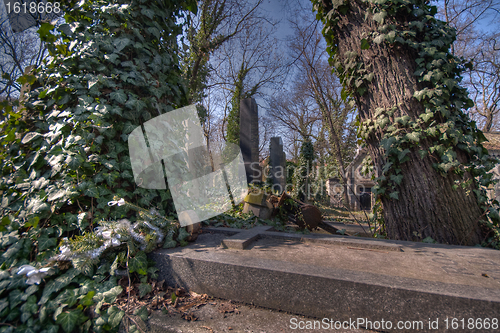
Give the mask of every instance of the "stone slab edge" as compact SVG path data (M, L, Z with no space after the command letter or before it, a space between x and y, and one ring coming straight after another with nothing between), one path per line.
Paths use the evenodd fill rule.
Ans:
M412 250L447 249L454 249L459 250L465 247L458 245L434 244L418 242L395 240L377 239L373 238L352 236L311 234L307 235L282 232L265 231L260 233L259 237L268 238L299 240L303 242L319 243L332 245L349 246L378 250L395 251L404 251L408 249ZM233 235L242 231L242 229L221 227L203 227L203 232L217 233L221 233L229 235ZM493 249L481 247L469 247L467 248L496 253L499 251Z
M308 235L280 232L266 231L266 229L271 229L271 227L255 227L244 231L249 231L258 228L260 229L256 230L256 234L252 239L252 241L260 238L269 238L293 240L302 242L319 243L330 245L349 246L369 249L391 251L402 251L403 246L399 244L395 244L384 242L383 240L379 240L366 238L351 237L332 235ZM233 235L238 234L230 238L236 237L242 230L234 228L214 227L204 227L203 232L223 233ZM233 243L229 246L227 244L227 240L222 241L227 248L244 249L240 247L233 247ZM251 241L246 244L247 246ZM237 246L235 242L234 246Z
M345 320L363 318L373 321L424 320L440 318L441 323L446 317L455 318L491 318L500 314L500 291L498 290L382 275L364 272L351 271L265 259L244 257L228 253L216 253L208 251L194 251L181 254L169 253L161 249L149 255L157 262L159 270L159 279L165 279L170 285L177 285L199 293L204 293L216 297L233 300L317 318L332 318L336 320Z

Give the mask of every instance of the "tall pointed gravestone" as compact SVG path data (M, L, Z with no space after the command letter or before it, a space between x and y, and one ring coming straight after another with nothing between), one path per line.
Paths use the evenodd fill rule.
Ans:
M286 156L283 150L283 143L281 137L272 137L270 141L270 176L272 180L272 188L273 192L277 191L281 194L285 190L286 182Z
M246 174L248 183L261 183L262 173L259 161L259 149L258 112L257 102L252 98L251 98L241 100L240 105L240 146L245 166Z

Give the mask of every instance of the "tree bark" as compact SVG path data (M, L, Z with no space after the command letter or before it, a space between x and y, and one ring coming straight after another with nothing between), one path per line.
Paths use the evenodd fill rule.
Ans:
M382 197L385 224L388 237L392 239L407 240L421 240L428 236L441 243L465 245L473 245L483 241L483 234L479 221L482 217L482 212L471 186L465 189L461 187L454 189L455 182L463 178L452 172L443 177L433 166L436 161L436 157L428 154L422 159L418 153L418 149L428 149L432 142L423 140L418 147L410 148L409 161L401 165L402 182L396 188L399 193L399 200ZM377 30L377 24L372 18L365 19L368 3L357 0L350 0L349 4L350 8L333 29L338 42L338 56L343 64L346 60L344 54L348 51L356 51L368 72L373 73L374 77L368 86L368 90L364 95L354 94L361 122L374 117L375 109L398 107L394 117L408 116L415 121L424 111L423 105L413 97L414 92L423 88L414 74L417 65L415 61L418 56L415 50L399 45L380 44L372 43L369 49L361 50L361 40ZM379 144L382 138L382 133L380 129L368 136L367 146L375 165L376 170L381 170L385 163L384 154ZM460 163L466 163L468 158L465 153L455 147ZM466 173L463 177L471 180L471 175Z

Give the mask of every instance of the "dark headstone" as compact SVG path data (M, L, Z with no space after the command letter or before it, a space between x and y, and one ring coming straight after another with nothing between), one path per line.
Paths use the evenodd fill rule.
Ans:
M283 150L283 145L282 141L280 137L272 137L270 143L270 176L272 180L272 186L273 191L277 191L281 194L285 190L286 182L286 156Z
M251 98L241 100L240 107L240 145L246 172L248 183L257 182L261 182L261 171L259 161L259 151L258 147L259 143L258 120L258 108L255 99Z

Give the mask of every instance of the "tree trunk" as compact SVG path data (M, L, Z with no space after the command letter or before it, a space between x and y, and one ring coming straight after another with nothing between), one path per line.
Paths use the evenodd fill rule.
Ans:
M386 230L389 238L401 240L421 240L428 236L441 243L472 245L482 242L483 234L479 224L482 214L472 187L454 189L455 181L464 179L453 172L448 172L444 177L432 166L436 161L435 156L427 154L423 159L418 153L418 149L426 149L432 145L430 141L422 140L419 147L410 148L409 160L401 165L402 182L395 189L399 194L399 199L393 199L383 196L382 200ZM416 51L405 46L383 43L371 43L369 49L361 50L361 41L379 28L377 23L370 16L365 20L368 3L357 0L350 0L349 9L345 15L341 15L338 24L334 26L334 33L337 40L338 56L342 63L346 62L345 52L356 51L368 72L375 75L363 96L357 93L353 95L357 103L360 120L375 119L374 113L377 108L389 109L393 107L397 107L394 117L408 116L413 120L417 120L419 115L425 112L422 104L413 97L415 91L423 89L414 74L417 66L415 60L419 57ZM385 164L383 151L379 145L383 134L380 129L369 135L366 143L375 165L376 170L380 171ZM467 163L467 155L455 147L460 163ZM466 173L463 177L470 180L471 175Z
M493 110L486 109L486 119L485 124L483 128L483 132L490 132L493 125Z
M329 128L329 141L330 145L334 148L337 161L339 163L340 171L340 175L342 180L343 186L343 198L345 207L350 208L349 198L348 191L348 181L346 177L346 171L344 163L344 160L342 156L341 147L339 136L335 130L332 119L331 114L332 113L324 112L324 117L326 118Z

